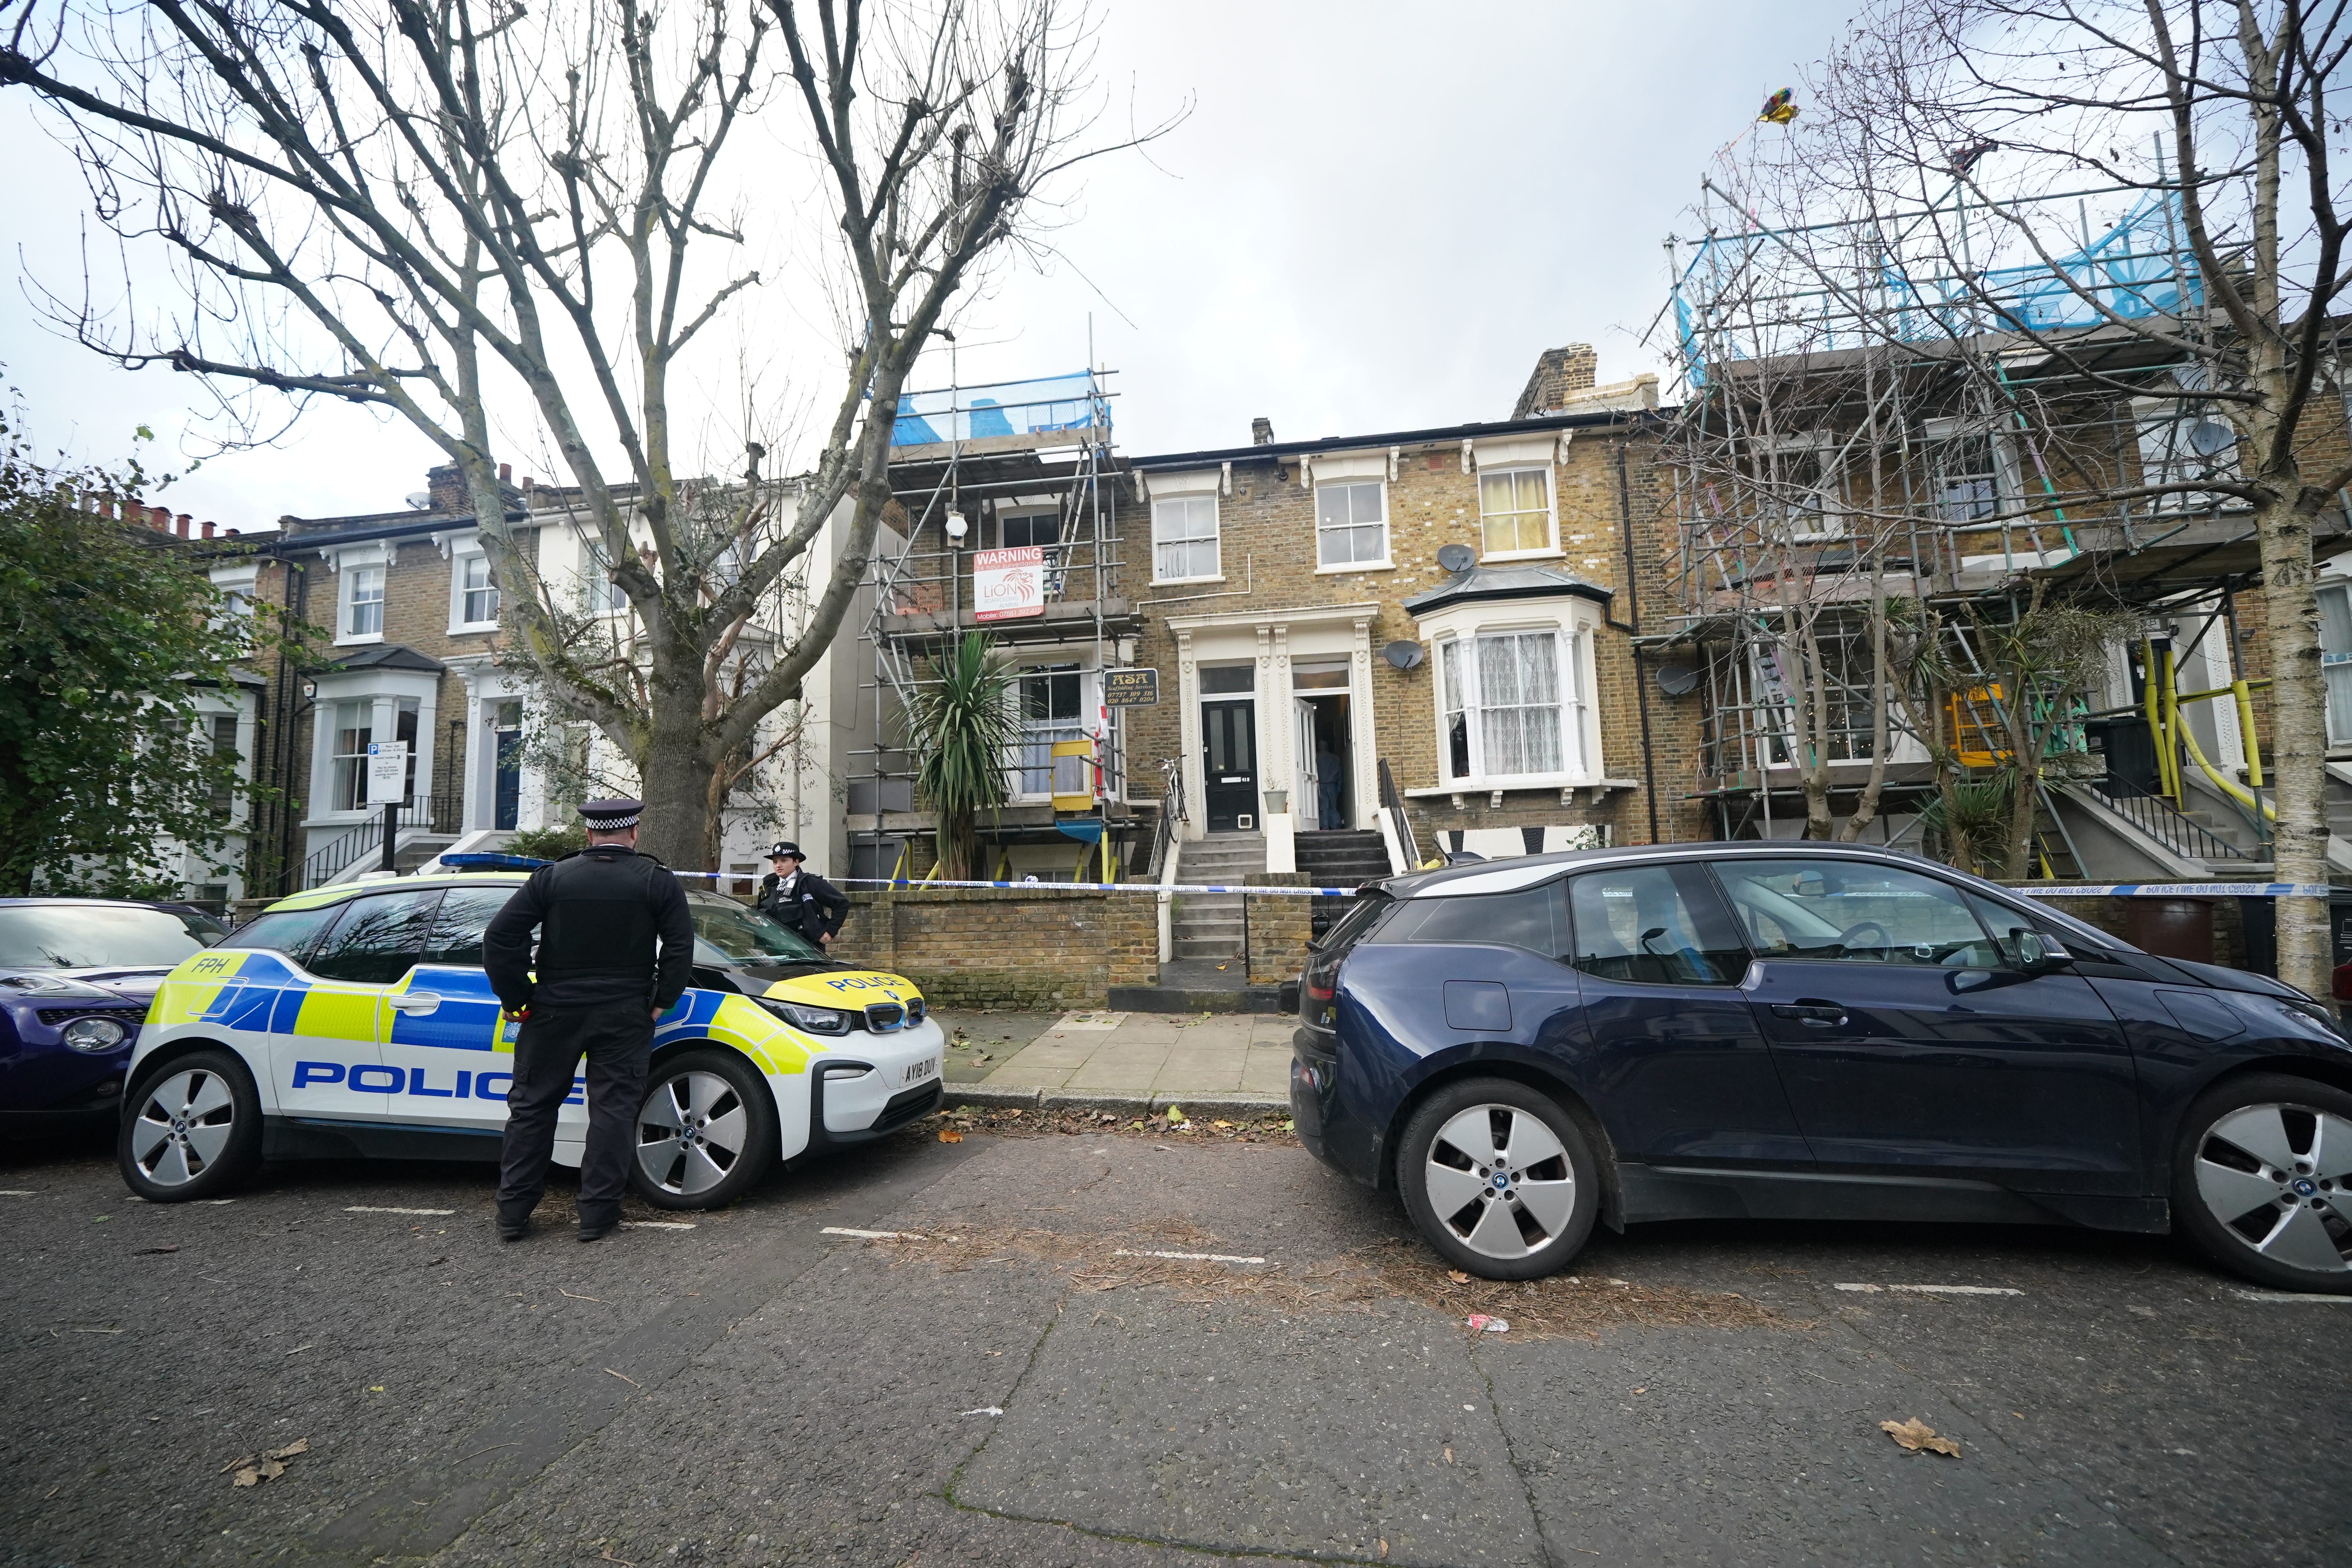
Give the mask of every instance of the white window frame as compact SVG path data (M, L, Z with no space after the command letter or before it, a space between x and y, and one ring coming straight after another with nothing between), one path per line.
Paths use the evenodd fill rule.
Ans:
M1445 786L1463 790L1548 787L1591 775L1586 742L1590 716L1583 679L1591 660L1582 637L1556 621L1481 625L1439 639L1436 647L1435 700L1440 777ZM1499 773L1487 768L1483 717L1487 710L1480 688L1478 644L1490 638L1547 637L1551 640L1559 701L1560 756L1558 769L1530 773ZM1449 720L1456 711L1465 713L1470 774L1454 773ZM1463 707L1448 708L1448 662L1457 663Z
M1078 683L1078 712L1073 720L1058 721L1050 719L1039 722L1034 729L1035 739L1048 746L1057 740L1097 739L1096 726L1100 709L1099 670L1063 659L1016 668L1013 672L1014 721L1018 734L1007 768L1010 778L1009 797L1015 802L1031 803L1050 799L1055 792L1052 787L1056 770L1048 750L1045 771L1048 787L1041 792L1029 788L1023 757L1034 735L1031 721L1023 717L1023 699L1019 682L1029 679L1075 675Z
M1836 466L1844 446L1834 432L1819 430L1776 437L1757 442L1752 458L1757 479L1766 486L1763 521L1780 542L1795 544L1830 542L1844 540L1848 534L1843 471ZM1781 502L1768 492L1782 481L1773 475L1791 457L1810 457L1817 466L1816 478L1799 493L1811 498L1811 504L1799 500L1784 513L1779 510ZM1811 526L1796 526L1799 511L1812 519Z
M1475 474L1479 509L1479 544L1481 561L1507 561L1558 557L1560 553L1559 547L1558 489L1551 464L1500 463L1490 466L1481 463ZM1522 516L1527 514L1516 508L1508 513L1489 513L1486 508L1486 481L1490 478L1514 477L1530 473L1539 476L1544 490L1545 539L1539 546L1505 551L1487 551L1486 520L1490 516Z
M208 574L212 584L226 596L212 619L214 629L226 629L252 620L258 597L258 566L248 563L236 567L216 569Z
M1392 569L1392 522L1386 480L1375 478L1336 479L1318 483L1313 493L1316 572L1319 574L1333 574ZM1327 492L1336 490L1353 492L1363 489L1375 490L1379 499L1380 552L1377 558L1331 563L1322 558L1326 533L1352 533L1370 524L1351 521L1344 524L1328 525L1322 517L1323 499Z
M478 542L467 542L454 545L451 554L449 634L455 636L498 630L502 596L494 574L490 572L486 553ZM491 615L488 620L475 620L467 615L470 595L487 591L491 600ZM481 562L486 576L485 588L469 590L465 580L472 563Z
M1981 519L1956 520L1944 515L1940 492L1943 453L1948 443L1979 437L1987 440L1991 459L1993 485L1992 515L2017 510L2026 505L2026 480L2011 430L2001 420L1988 417L1925 419L1921 426L1929 495L1927 508L1937 522L1964 527L1973 525L1996 528L2001 524Z
M1220 499L1213 489L1166 496L1154 494L1151 502L1152 584L1156 584L1222 582L1222 521ZM1205 535L1194 532L1171 541L1163 536L1161 521L1163 508L1181 507L1189 513L1204 503L1208 510L1209 528ZM1211 556L1209 572L1172 576L1162 574L1162 549L1173 544L1192 552L1206 542Z
M2347 634L2352 633L2352 578L2339 573L2329 573L2324 565L2315 588L2320 603L2320 640L2322 670L2326 696L2325 713L2327 743L2331 748L2352 745L2352 635L2333 638L2329 635L2331 620ZM2335 599L2336 614L2331 616L2329 599ZM2332 640L2345 644L2340 647L2329 647Z
M388 602L389 577L392 565L388 551L373 548L363 552L350 552L337 559L335 569L338 581L335 646L353 646L383 643L385 639L384 622ZM352 629L355 611L362 603L373 604L375 628L372 631L355 631ZM361 601L355 596L362 581L373 574L377 593L373 601Z

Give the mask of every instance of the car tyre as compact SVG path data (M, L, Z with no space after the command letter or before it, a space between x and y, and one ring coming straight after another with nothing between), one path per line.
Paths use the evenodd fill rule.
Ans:
M759 1070L734 1051L713 1048L668 1053L654 1060L643 1105L635 1123L630 1180L637 1194L655 1207L676 1210L713 1209L735 1202L778 1163L778 1133L774 1100Z
M215 1197L247 1179L260 1163L261 1119L258 1097L243 1062L229 1050L203 1049L171 1059L142 1075L126 1099L118 1134L118 1161L125 1183L136 1195L154 1203L178 1203Z
M2257 1283L2284 1291L2352 1295L2352 1093L2313 1080L2279 1074L2256 1074L2227 1080L2202 1094L2185 1112L2173 1151L2172 1206L2177 1229L2219 1267Z
M1565 1267L1584 1246L1598 1213L1600 1191L1597 1165L1588 1141L1573 1118L1552 1098L1522 1083L1500 1079L1472 1079L1446 1085L1421 1105L1407 1123L1396 1154L1396 1175L1407 1210L1425 1240L1454 1268L1488 1279L1519 1280L1539 1278Z

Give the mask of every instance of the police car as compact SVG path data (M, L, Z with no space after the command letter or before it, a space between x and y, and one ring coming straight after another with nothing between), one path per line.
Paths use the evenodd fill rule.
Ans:
M480 963L483 928L526 877L520 869L421 876L315 889L286 899L171 972L156 994L131 1061L117 1153L125 1181L141 1196L167 1203L217 1195L268 1158L497 1159L519 1026L505 1022ZM646 1097L636 1120L632 1184L648 1203L669 1209L713 1208L734 1200L782 1159L877 1138L934 1110L941 1100L944 1039L917 988L901 976L838 963L763 914L715 892L688 891L697 933L691 985L657 1024ZM559 1118L555 1160L577 1166L587 1126L583 1078Z

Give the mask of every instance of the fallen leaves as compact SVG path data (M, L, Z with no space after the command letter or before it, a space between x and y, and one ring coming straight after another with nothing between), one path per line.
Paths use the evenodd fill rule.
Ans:
M938 1133L938 1142L948 1144L959 1143L963 1141L963 1133L953 1127L941 1127Z
M231 1484L236 1488L249 1488L283 1475L288 1468L285 1461L309 1451L309 1438L304 1437L284 1447L254 1454L244 1455L228 1462L218 1473L235 1472Z
M1927 1451L1952 1458L1960 1457L1960 1447L1955 1440L1937 1436L1934 1429L1916 1416L1903 1423L1892 1420L1882 1421L1879 1425L1900 1447L1911 1452Z
M1458 1284L1468 1284L1472 1277L1468 1273L1459 1270L1448 1270L1448 1279Z

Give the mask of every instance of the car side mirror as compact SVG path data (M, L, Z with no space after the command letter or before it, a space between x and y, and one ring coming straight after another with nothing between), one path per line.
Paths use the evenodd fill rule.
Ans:
M2072 957L2063 947L2040 931L2015 926L2011 932L2011 950L2017 967L2028 976L2038 976L2056 973L2071 965Z

